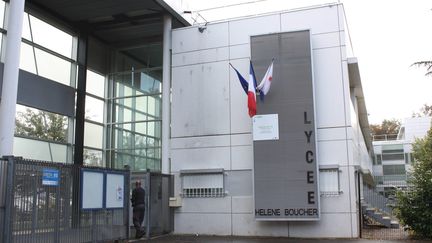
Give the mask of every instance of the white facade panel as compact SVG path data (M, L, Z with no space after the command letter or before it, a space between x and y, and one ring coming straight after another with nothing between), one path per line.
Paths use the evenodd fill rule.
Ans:
M178 149L197 148L214 147L218 147L229 146L230 144L230 136L228 135L222 135L220 136L213 136L197 137L193 137L179 138L171 139L171 149Z
M177 213L231 213L231 197L225 197L223 198L182 198L182 206L177 211Z
M336 140L334 141L319 141L318 144L319 158L318 156L319 161L319 165L336 165L334 164L343 165L347 165L347 144L346 140Z
M256 35L260 35L273 33L280 32L280 16L281 15L277 14L272 15L257 17L231 21L229 23L229 45L236 45L241 44L250 43L250 36Z
M229 47L229 55L231 60L233 59L246 58L250 58L251 54L250 44L248 43L249 44L244 44L234 45Z
M338 12L337 7L333 6L327 6L329 7L324 7L293 12L283 13L281 15L281 32L293 31L297 30L306 29L310 29L312 34L325 33L332 32L336 32L340 31L339 26L339 21L337 13ZM316 16L320 16L319 18Z
M312 40L312 48L313 50L327 48L335 47L339 47L340 45L339 32L332 32L328 33L324 33L312 35L311 42Z
M224 61L228 60L229 56L229 49L226 47L218 47L220 48L215 48L203 50L198 51L186 52L181 53L172 55L172 67L197 64L204 63L213 62Z
M342 140L347 138L346 129L345 127L337 127L333 128L321 128L317 129L317 140L320 141L321 141Z
M236 146L231 148L232 156L232 164L231 169L234 170L252 170L253 168L253 161L254 163L253 156L253 147L251 146Z
M315 98L317 118L317 128L328 127L336 127L345 125L345 115L344 104L342 71L340 55L340 50L339 46L334 48L330 48L315 50L313 52L313 62L315 86L316 94Z
M218 62L189 66L173 68L172 95L172 122L171 136L176 137L191 136L225 134L229 134L229 79L228 62Z
M234 196L236 197L232 197L232 212L235 213L250 214L253 218L254 214L254 201L253 196Z
M252 134L235 134L231 135L231 145L234 146L251 145L253 145L252 138Z
M225 23L209 24L205 30L201 33L199 31L197 26L190 27L182 29L172 30L172 53L175 54L192 51L199 50L228 46L228 24L226 21Z
M215 147L211 148L187 149L171 150L171 172L179 172L180 170L203 169L219 169L230 170L230 147Z

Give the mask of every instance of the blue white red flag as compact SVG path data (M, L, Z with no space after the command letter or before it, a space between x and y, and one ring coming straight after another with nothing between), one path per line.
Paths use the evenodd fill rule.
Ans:
M257 110L256 109L256 84L257 86L255 75L253 68L252 62L250 62L250 70L248 84L248 93L247 91L248 97L248 104L249 116L252 117L255 115L256 115Z

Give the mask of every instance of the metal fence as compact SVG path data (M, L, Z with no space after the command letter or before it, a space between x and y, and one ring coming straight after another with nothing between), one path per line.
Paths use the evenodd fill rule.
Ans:
M42 243L59 242L63 243L88 242L97 242L111 240L127 239L129 232L129 171L125 170L119 170L103 169L112 172L126 175L123 196L125 203L125 208L82 211L79 205L80 167L74 165L25 160L20 158L9 157L8 161L0 161L0 188L4 189L0 194L0 229L4 229L0 236L0 243ZM46 168L58 170L59 174L58 186L48 186L43 184L43 172ZM100 171L102 168L95 169Z

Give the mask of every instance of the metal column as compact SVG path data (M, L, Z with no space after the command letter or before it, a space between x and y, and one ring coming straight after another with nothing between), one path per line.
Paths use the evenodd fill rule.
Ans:
M9 2L8 26L5 55L5 59L2 89L2 98L0 104L0 116L2 120L0 123L0 157L3 156L13 155L13 144L15 124L16 103L17 99L18 81L19 71L20 53L22 30L24 10L25 0L14 0Z
M163 20L163 79L162 84L163 88L162 93L162 150L162 161L161 170L163 174L170 174L170 167L169 161L170 153L169 149L170 130L170 101L171 79L171 38L172 20L170 15L164 15Z

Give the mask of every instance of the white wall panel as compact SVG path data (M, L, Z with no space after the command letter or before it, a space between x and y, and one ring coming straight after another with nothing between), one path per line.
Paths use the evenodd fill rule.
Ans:
M232 218L233 228L233 235L254 236L265 236L284 237L288 237L288 222L262 221L256 221L254 215L255 214L233 214Z
M313 50L313 61L316 101L315 99L316 106L317 122L317 126L321 128L324 127L330 127L345 126L345 116L343 91L342 76L342 71L339 48L328 48L326 49Z
M340 32L331 32L329 33L324 33L312 35L311 41L312 43L312 48L313 50L318 49L327 48L331 47L340 46L339 33Z
M249 43L247 44L243 44L231 46L229 47L229 51L230 59L246 58L250 58L251 54L250 44Z
M289 226L289 237L310 238L324 238L328 237L335 238L351 238L351 214L347 213L329 213L327 214L321 214L321 220L312 222L291 222Z
M339 27L341 30L345 30L346 28L346 21L345 21L346 19L344 9L342 5L337 5L336 8L337 6L338 13L339 23Z
M226 170L230 169L230 147L216 147L214 148L188 149L174 150L171 151L171 172L179 172L180 170L201 169L211 169L222 168Z
M177 54L172 55L172 67L187 65L202 63L214 62L228 60L229 52L229 48L227 47L218 47L220 48L215 48L203 50L189 52L185 52Z
M318 141L341 140L347 138L346 132L346 128L344 127L338 127L336 128L318 128L317 133L317 137Z
M238 20L234 20L229 22L229 44L232 45L250 43L250 36L267 34L271 33L280 32L280 14L275 14L273 15L263 16L259 17L249 18Z
M290 12L281 14L281 25L282 32L299 30L310 29L312 34L331 32L339 31L338 22L337 7L333 6L329 7L310 9L302 11Z
M249 214L253 215L254 213L254 201L253 196L234 196L236 197L232 197L232 213L238 213Z
M211 136L197 137L175 138L171 139L171 149L197 148L210 147L214 147L229 146L230 144L230 136L228 135L222 135L220 136Z
M319 156L318 154L319 165L333 165L337 164L342 165L347 165L347 145L345 140L337 140L335 141L319 141L318 144L318 148Z
M179 213L231 213L231 197L222 197L220 198L182 198L182 207L178 208L176 212Z
M231 147L232 159L231 169L234 170L246 170L244 169L252 170L254 161L253 158L253 147L251 146L234 146L236 147Z
M195 234L218 235L231 235L231 214L214 214L192 213L175 213L174 220L174 234Z
M194 136L205 135L228 134L229 130L229 66L229 62L217 62L213 63L173 68L172 83L172 120L171 137Z
M211 24L207 24L207 29L200 33L197 26L190 27L172 31L172 53L175 54L197 50L208 49L212 48L228 46L228 22L223 23Z
M234 146L252 145L253 145L253 141L252 134L248 133L249 134L232 134L231 137L231 145Z
M351 207L351 213L355 213L356 212L358 208L357 203L357 195L358 195L356 187L356 181L355 170L354 166L350 166L346 168L342 168L343 171L346 171L347 177L348 175L349 185L349 191L351 195L351 199L350 203Z

